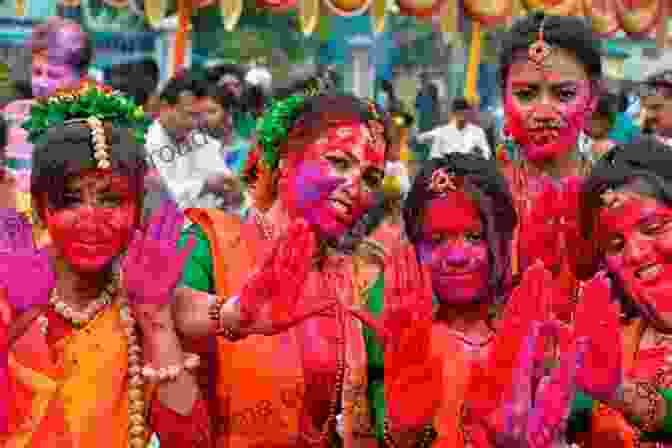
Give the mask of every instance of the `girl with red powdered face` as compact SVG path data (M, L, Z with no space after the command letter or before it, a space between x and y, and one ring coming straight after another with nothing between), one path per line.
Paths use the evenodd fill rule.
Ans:
M396 446L461 447L538 447L563 446L566 421L577 389L577 378L593 358L592 340L618 337L617 313L611 312L609 324L589 333L592 316L588 311L607 304L604 281L595 281L587 287L594 298L590 308L584 307L577 313L577 329L575 335L556 326L548 318L546 305L554 290L549 286L550 272L538 264L528 270L519 286L509 292L510 241L517 221L512 198L505 179L489 161L474 155L453 154L427 163L414 182L404 210L407 234L414 245L392 254L385 262L385 309L378 319L357 310L352 310L377 331L385 346L385 384L389 438ZM560 366L552 372L544 371L539 349L547 336L559 337L563 351Z
M670 173L672 158L668 148L654 137L649 137L612 149L594 167L581 196L581 225L586 236L596 240L600 259L613 283L613 300L623 305L622 337L604 348L610 352L622 351L620 394L596 404L592 406L593 411L577 421L577 427L588 419L592 420L587 432L579 433L578 442L587 446L601 446L605 444L619 448L638 446L669 446L669 406L672 402L672 376L668 365L672 346L669 335L672 330L672 307L670 258L672 254L672 203L669 193Z
M130 114L116 101L121 94L91 83L41 100L35 114L51 107L61 107L61 123L28 122L35 145L31 191L36 213L49 232L50 244L39 249L34 246L32 226L14 210L2 209L0 240L0 281L2 365L0 379L9 403L0 437L2 444L73 447L94 444L101 436L110 447L145 446L152 435L158 434L162 445L207 447L211 444L208 409L193 375L200 358L184 352L171 311L174 291L193 243L181 251L175 246L184 218L174 204L165 204L145 225L141 225L142 189L146 168L143 147L131 131L142 132L142 113ZM95 90L106 107L104 116L116 122L115 126L87 115L80 101ZM61 392L46 391L39 377L46 380ZM40 410L34 405L39 402L49 404Z
M596 106L600 94L601 62L599 40L593 36L592 30L580 19L571 17L549 16L540 13L529 16L517 23L505 37L500 58L502 95L504 99L506 147L513 157L502 166L506 176L509 180L519 216L519 224L514 236L512 268L515 280L539 259L552 274L559 286L559 297L555 298L554 313L564 321L571 320L572 304L578 290L577 277L587 276L583 260L588 258L589 248L577 230L577 200L583 176L587 173L590 163L579 151L580 138Z

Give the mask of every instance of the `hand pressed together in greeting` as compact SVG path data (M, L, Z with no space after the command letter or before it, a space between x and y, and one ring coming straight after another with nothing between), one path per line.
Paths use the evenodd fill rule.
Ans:
M185 248L179 249L177 244L185 217L173 201L166 201L152 217L145 231L136 230L122 264L122 285L141 328L147 328L153 323L171 318L169 306L173 300L174 291L182 275L185 263L195 244L195 240L190 239Z
M488 366L472 379L482 381L487 386L471 397L474 403L488 404L485 398L490 386L503 391L500 401L481 408L474 406L477 418L487 426L499 446L546 448L561 440L576 392L581 390L595 397L613 397L621 383L620 346L614 347L613 341L619 341L618 307L610 302L609 283L601 273L587 284L577 309L575 324L573 329L546 317L544 298L553 293L549 273L537 264L526 273L523 282L513 294L504 314ZM543 363L548 339L557 341L561 364L544 377ZM595 325L595 316L601 316L600 325Z

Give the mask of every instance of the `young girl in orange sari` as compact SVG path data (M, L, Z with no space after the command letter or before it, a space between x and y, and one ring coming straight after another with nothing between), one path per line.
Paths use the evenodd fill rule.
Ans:
M98 446L113 448L145 448L152 434L157 434L163 447L209 447L211 442L207 407L200 395L193 373L200 359L183 351L171 310L174 292L193 242L181 252L175 245L184 218L174 204L166 204L145 227L140 227L143 185L146 169L141 141L147 123L141 110L119 93L88 83L75 90L60 92L35 104L27 127L35 143L31 192L40 222L46 224L52 243L44 249L34 248L31 225L14 210L2 209L0 261L1 340L3 384L2 403L7 409L7 422L0 435L0 445L9 448L36 448Z

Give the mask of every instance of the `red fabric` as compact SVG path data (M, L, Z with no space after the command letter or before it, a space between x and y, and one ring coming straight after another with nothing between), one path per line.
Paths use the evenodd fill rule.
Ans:
M151 410L150 421L152 430L156 432L160 441L161 448L213 448L213 440L209 422L209 415L207 403L204 399L199 398L194 405L191 414L187 416L180 415L171 409L167 408L157 398L153 401Z

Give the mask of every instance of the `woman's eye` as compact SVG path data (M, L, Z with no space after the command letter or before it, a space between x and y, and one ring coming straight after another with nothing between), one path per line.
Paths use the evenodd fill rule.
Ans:
M72 207L78 205L81 201L81 199L79 195L69 194L67 194L63 196L63 203L65 207Z
M522 90L515 92L515 95L519 100L527 102L527 101L531 101L536 95L535 91L531 90L532 89L528 89L526 90Z
M644 233L649 234L655 234L660 232L666 230L671 221L666 221L668 222L654 222L647 225L644 229Z
M478 232L469 232L465 234L465 238L467 241L474 242L479 242L483 240L483 234Z
M564 102L568 102L574 100L576 97L576 91L573 89L563 89L559 91L558 96L560 100Z
M371 174L373 175L367 175L364 180L367 185L367 187L371 189L375 189L379 188L382 184L383 180L381 176Z
M334 166L338 169L343 170L349 168L350 164L348 160L336 157L328 157L327 160Z
M100 198L101 202L104 206L113 207L120 205L121 201L121 197L114 195L111 195L107 196L103 196Z

